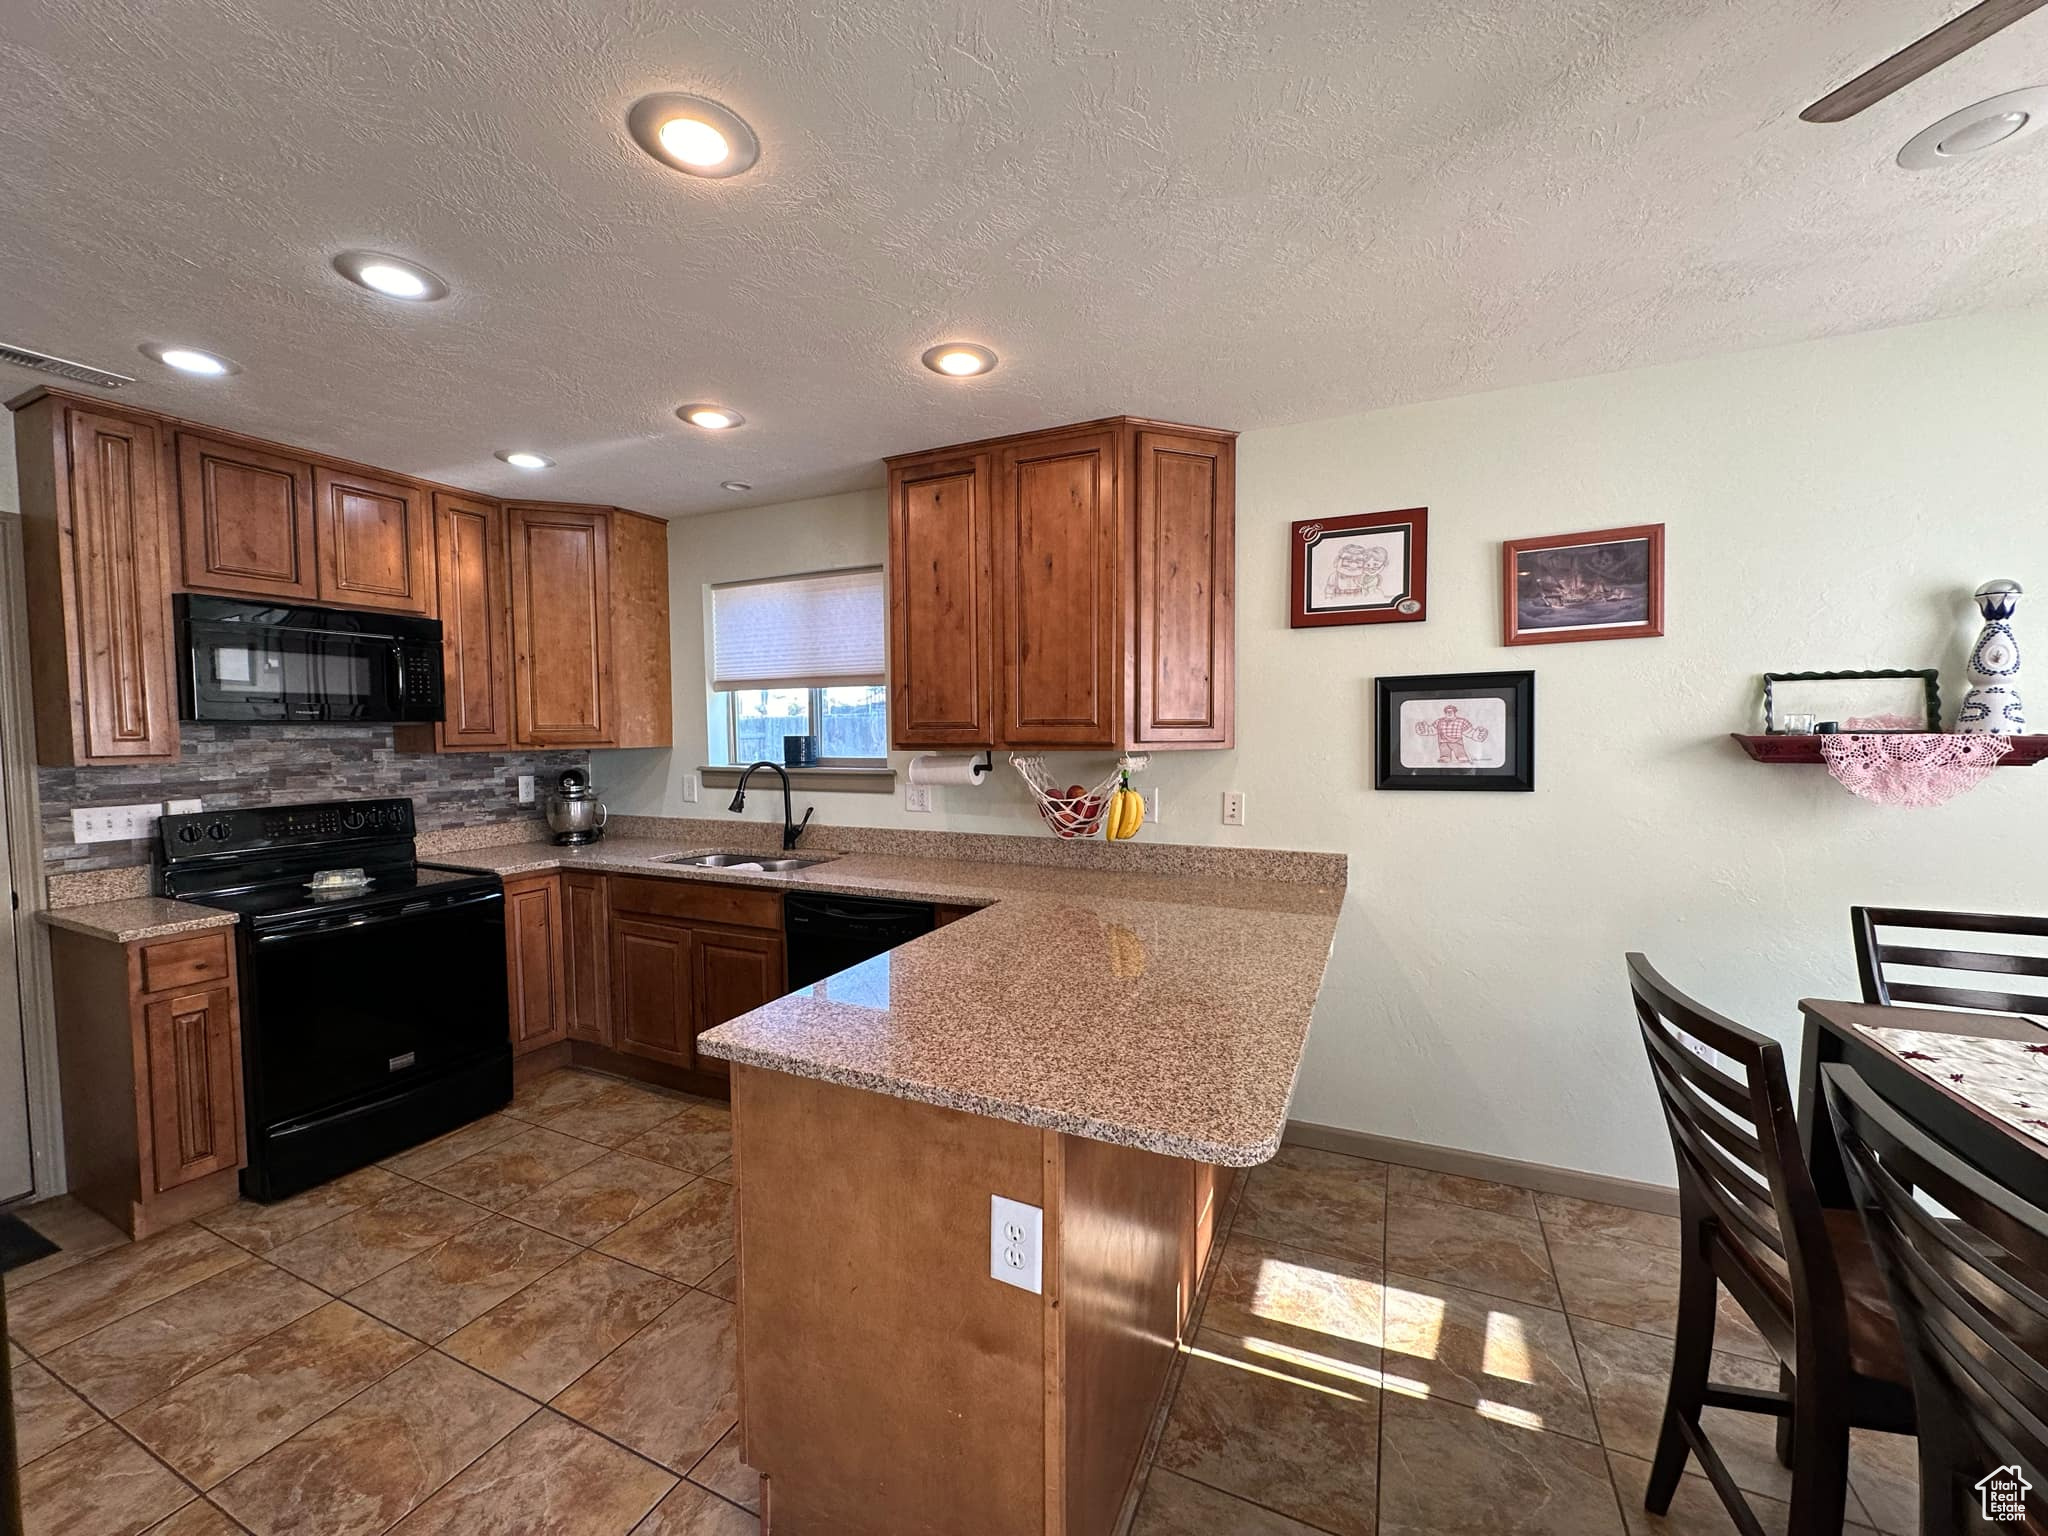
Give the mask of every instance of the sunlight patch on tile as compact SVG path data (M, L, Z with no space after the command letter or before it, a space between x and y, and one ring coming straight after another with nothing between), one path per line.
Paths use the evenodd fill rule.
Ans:
M1306 1370L1310 1370L1377 1387L1382 1376L1378 1370L1360 1366L1312 1351L1300 1349L1273 1341L1247 1337L1243 1341L1248 1352Z
M1511 1313L1492 1311L1488 1316L1482 1358L1482 1370L1488 1376L1510 1380L1526 1385L1534 1384L1535 1375L1522 1319Z
M1350 1392L1328 1383L1309 1379L1279 1369L1269 1369L1203 1348L1191 1346L1183 1352L1190 1357L1343 1400L1360 1402L1368 1400L1362 1393ZM1368 1374L1335 1362L1325 1362L1317 1359L1318 1367L1326 1363L1334 1369L1354 1378L1361 1378ZM1247 1348L1266 1353L1259 1340L1245 1340ZM1369 1382L1361 1380L1360 1385L1377 1387L1379 1383L1375 1380ZM1284 1353L1275 1345L1273 1353Z
M1546 1424L1541 1414L1527 1409L1482 1398L1475 1406L1479 1415L1494 1422L1531 1430L1542 1430Z
M1387 1310L1392 1314L1398 1297L1403 1305L1403 1318L1407 1325L1404 1341L1399 1347L1388 1343L1389 1348L1413 1358L1436 1359L1446 1308L1442 1298L1410 1291L1390 1283L1386 1286Z

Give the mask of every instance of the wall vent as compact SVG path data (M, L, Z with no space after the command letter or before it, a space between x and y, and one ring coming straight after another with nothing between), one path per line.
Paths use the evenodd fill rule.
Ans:
M134 382L135 378L7 343L0 343L0 361L72 381L106 389L118 389Z

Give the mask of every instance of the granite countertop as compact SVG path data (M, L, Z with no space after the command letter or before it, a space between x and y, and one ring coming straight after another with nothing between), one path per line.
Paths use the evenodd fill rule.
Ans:
M531 843L434 856L432 862L507 875L577 869L987 907L925 937L708 1031L699 1045L715 1057L1178 1156L1235 1166L1258 1165L1276 1152L1343 896L1343 887L1135 874L851 853L783 876L680 867L655 860L687 850L668 842L619 838L576 849Z
M239 920L234 912L161 897L148 896L46 910L41 915L44 922L52 926L120 943L133 942L234 925Z

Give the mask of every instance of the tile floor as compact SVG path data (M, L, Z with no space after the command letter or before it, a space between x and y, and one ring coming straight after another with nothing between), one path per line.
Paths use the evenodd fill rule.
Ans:
M756 1531L757 1482L736 1457L729 1133L724 1106L564 1071L523 1087L509 1111L275 1207L243 1205L136 1245L66 1201L30 1213L64 1250L9 1277L12 1364L30 1536L311 1536L507 1532L589 1536L739 1536ZM1733 1530L1703 1479L1690 1475L1668 1520L1639 1507L1664 1391L1677 1227L1668 1219L1293 1147L1244 1183L1132 1527L1132 1536L1647 1536L1725 1536ZM1856 1445L1851 1531L1909 1536L1916 1528L1911 1442L1869 1435ZM1765 1424L1716 1413L1737 1476L1782 1527L1786 1486ZM1732 1381L1773 1381L1761 1341L1730 1318L1719 1368Z

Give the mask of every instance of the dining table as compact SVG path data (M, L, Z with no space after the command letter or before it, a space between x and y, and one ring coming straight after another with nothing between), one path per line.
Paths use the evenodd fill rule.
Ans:
M1805 1023L1797 1107L1801 1139L1814 1187L1824 1207L1853 1208L1855 1204L1821 1090L1821 1066L1837 1062L1848 1064L1879 1094L1938 1140L2006 1186L2023 1191L2048 1191L2048 1026L2015 1013L1982 1013L1806 998L1800 1004Z

